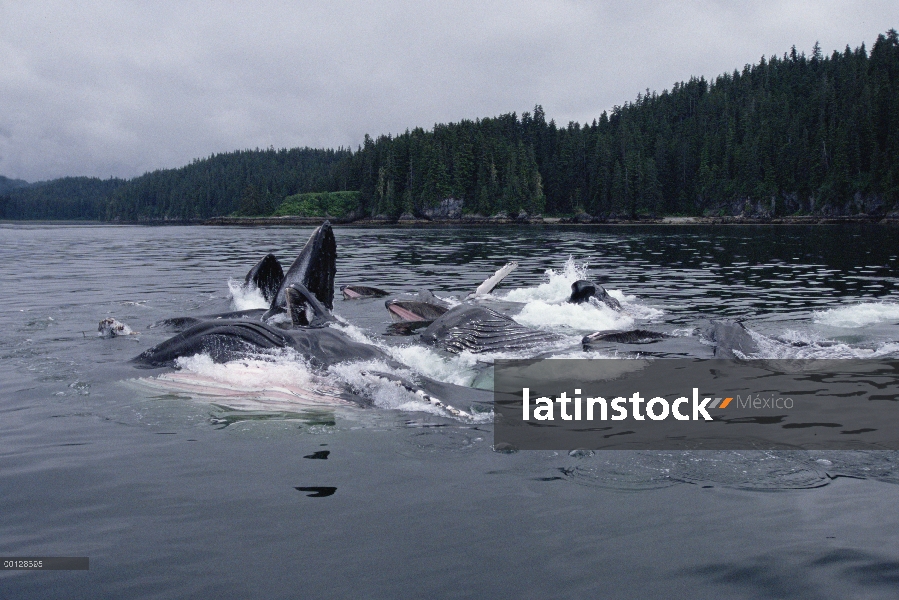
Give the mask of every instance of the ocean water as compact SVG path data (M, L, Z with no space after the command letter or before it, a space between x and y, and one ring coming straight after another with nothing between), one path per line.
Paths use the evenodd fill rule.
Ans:
M383 382L364 380L357 365L316 372L301 356L287 353L218 365L202 355L185 359L174 372L142 372L127 361L172 333L150 325L166 317L259 307L262 299L237 285L256 260L271 251L289 265L312 228L143 227L84 225L1 224L0 239L0 554L6 556L89 556L90 571L0 572L0 596L12 598L330 597L895 598L899 584L898 452L493 452L490 415L459 419ZM710 317L742 318L758 338L765 358L897 357L899 353L899 229L871 226L622 227L405 228L336 228L339 284L376 285L398 296L427 288L455 303L510 260L520 265L487 300L523 324L562 334L557 356L628 357L613 345L584 354L579 338L592 331L644 327L675 334L662 355L709 356L698 334ZM391 333L383 299L344 301L334 301L342 329L358 340L379 345L415 373L462 385L490 386L490 359L518 355L446 355ZM599 280L624 307L620 314L598 305L564 305L572 281L585 276ZM126 324L133 334L106 340L97 336L97 322L109 316ZM347 388L372 402L368 409L340 399Z

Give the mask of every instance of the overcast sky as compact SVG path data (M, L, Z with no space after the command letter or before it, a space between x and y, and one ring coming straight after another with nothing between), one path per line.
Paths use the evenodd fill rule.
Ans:
M659 91L693 75L711 77L774 54L781 55L793 45L808 54L817 39L826 53L864 42L869 49L878 34L899 26L898 0L829 1L583 2L554 0L522 2L480 0L425 2L258 1L248 2L51 2L0 0L0 175L33 181L70 175L132 177L157 168L177 167L213 153L256 147L358 147L366 132L374 136L420 126L529 110L539 103L556 123L587 122L647 89Z

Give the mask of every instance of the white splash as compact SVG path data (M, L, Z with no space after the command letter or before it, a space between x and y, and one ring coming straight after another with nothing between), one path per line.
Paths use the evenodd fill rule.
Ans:
M108 317L99 322L98 329L98 337L111 338L121 336L138 335L128 325L121 322L112 317ZM52 317L47 318L52 321Z
M332 326L342 331L355 341L378 347L400 363L407 365L415 372L430 378L447 383L466 386L470 384L478 372L474 368L479 361L483 361L485 357L465 352L458 355L447 355L437 352L431 348L413 343L400 346L388 345L379 340L368 337L363 330L351 324L343 323Z
M891 342L882 344L872 348L855 347L844 343L823 339L812 334L788 330L777 339L771 338L755 331L749 330L750 334L759 346L759 351L750 356L746 356L739 352L734 352L740 358L772 359L781 360L836 359L864 359L894 357L899 353L899 344Z
M418 373L436 380L457 385L466 386L470 385L477 374L476 366L481 358L474 354L467 352L456 355L446 356L439 354L431 348L415 344L390 347L385 348L393 358L406 365Z
M899 321L899 303L877 302L868 302L827 310L814 312L813 321L818 324L846 328L858 328L893 321Z
M328 372L337 379L347 384L353 392L366 398L379 408L430 413L443 416L451 416L471 422L483 422L492 419L492 414L472 414L454 407L451 399L432 398L416 387L414 374L411 370L394 368L380 361L362 361L351 363L340 363L329 368ZM401 378L405 383L396 380Z
M627 295L619 290L607 290L609 295L619 301L623 313L636 319L652 321L660 318L665 314L664 310L650 306L645 305L639 302L637 296L633 295Z
M533 301L528 303L514 319L523 325L536 328L547 329L567 328L586 332L625 329L632 328L634 324L634 318L626 314L617 312L600 303L586 302L581 304L559 303L550 303L543 301Z
M631 328L635 319L650 320L659 318L664 314L663 310L641 304L635 295L627 295L620 290L607 289L607 293L621 303L622 312L616 312L595 299L578 305L566 303L571 294L571 286L575 281L589 279L587 264L579 264L570 256L560 271L550 269L545 272L545 281L537 286L513 289L499 298L508 301L525 303L525 307L514 319L523 325L544 329L594 331Z
M244 283L233 279L229 279L228 283L232 304L232 308L237 311L255 309L265 309L269 308L269 304L265 299L261 291L254 285L244 285Z
M216 402L238 410L295 410L302 407L319 406L346 406L351 403L341 397L343 389L325 378L315 375L304 361L294 352L286 352L264 358L247 358L226 363L215 363L209 355L203 354L179 358L176 363L180 370L141 380L144 385L170 393L182 393Z
M587 273L588 269L586 264L577 265L573 257L569 257L561 271L549 269L545 272L546 281L535 287L519 288L511 290L503 296L496 296L506 301L526 303L534 301L553 302L563 302L571 296L571 285L576 281L588 278Z

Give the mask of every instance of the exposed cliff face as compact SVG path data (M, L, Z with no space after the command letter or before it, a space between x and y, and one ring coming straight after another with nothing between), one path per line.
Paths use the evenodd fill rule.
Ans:
M423 217L430 219L461 219L464 206L464 200L450 197L442 200L440 204L433 208L426 208L421 211Z
M892 207L886 205L883 197L879 194L864 194L857 192L848 200L840 204L822 202L814 196L802 197L797 192L780 194L764 199L739 198L728 202L711 203L700 199L699 205L712 205L701 212L705 216L722 216L761 219L798 215L833 217L870 216L883 216L890 212Z

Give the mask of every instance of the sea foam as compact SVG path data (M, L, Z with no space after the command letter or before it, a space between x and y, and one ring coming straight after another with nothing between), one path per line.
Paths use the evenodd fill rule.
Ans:
M899 303L881 302L868 302L821 311L815 311L813 318L815 323L836 327L851 328L858 328L893 321L899 321Z

